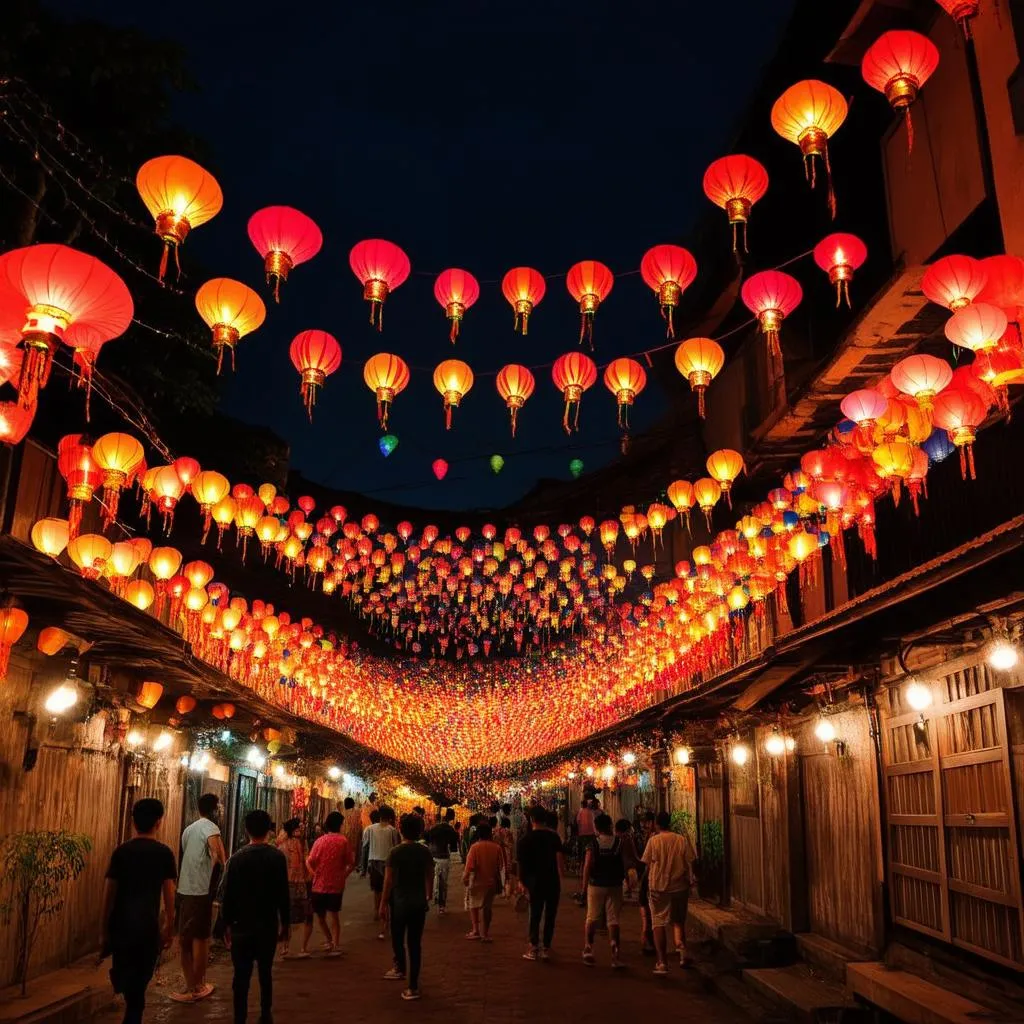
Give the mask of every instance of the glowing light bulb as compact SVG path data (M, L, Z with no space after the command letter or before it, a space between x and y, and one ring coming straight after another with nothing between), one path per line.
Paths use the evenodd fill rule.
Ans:
M768 754L775 757L783 755L786 751L786 744L784 738L775 731L765 742L765 749Z
M615 776L615 770L614 766L610 764L606 764L602 771L602 777L608 781L612 780Z
M836 730L833 724L826 718L821 718L815 727L815 735L821 742L826 743L833 741L836 737Z
M593 767L588 765L585 769L585 772L588 777L593 777L595 771Z
M170 732L163 730L158 734L153 743L153 751L158 752L163 751L171 746L173 742L173 737Z
M285 774L285 767L281 764L277 764L274 768L274 775L279 779L284 778Z
M930 689L919 682L913 681L906 686L904 693L904 697L909 707L916 711L923 711L932 705L933 699L932 693Z
M745 766L749 758L749 748L744 744L738 744L732 747L731 755L733 761L737 766L741 767Z
M636 760L636 754L630 751L626 751L623 755L622 759L624 764L628 766L635 764Z
M76 704L78 700L78 692L76 686L65 683L53 689L47 697L44 705L47 712L56 716L64 713Z
M1019 653L1016 646L1005 640L996 640L991 644L988 654L988 662L991 667L1000 671L1007 671L1012 669L1017 665L1019 658Z
M677 765L686 765L689 763L690 755L689 749L684 746L678 746L674 752L674 759Z
M328 777L333 781L338 780L342 774L341 768L335 765L333 765L328 768L327 773Z
M144 735L139 729L133 729L126 735L126 742L129 747L137 747L143 743L144 739Z

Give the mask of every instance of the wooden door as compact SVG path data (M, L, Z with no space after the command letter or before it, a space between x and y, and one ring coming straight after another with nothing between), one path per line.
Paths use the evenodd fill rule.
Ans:
M761 821L760 816L759 771L760 758L753 734L748 734L744 739L750 754L743 767L731 762L728 767L729 786L731 895L733 899L759 913L764 907Z
M1024 938L1017 828L1009 762L1004 691L995 684L983 662L962 666L930 682L934 704L922 714L904 707L902 687L890 690L883 745L891 911L894 921L1017 969L1024 969Z

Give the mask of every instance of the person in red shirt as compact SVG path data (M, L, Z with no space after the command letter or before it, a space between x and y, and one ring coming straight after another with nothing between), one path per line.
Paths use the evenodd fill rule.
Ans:
M324 948L328 956L340 956L340 913L346 880L354 867L355 855L347 839L339 833L344 820L342 814L336 811L328 815L324 822L324 833L313 844L306 862L308 868L312 875L312 908L319 921L326 940Z

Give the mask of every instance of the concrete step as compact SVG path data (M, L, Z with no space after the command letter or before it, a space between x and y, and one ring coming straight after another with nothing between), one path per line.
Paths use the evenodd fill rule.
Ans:
M788 1020L811 1024L834 1017L839 1010L853 1010L856 1006L841 984L825 978L804 964L797 964L788 967L747 969L742 972L743 980L763 998L780 1009Z
M765 1024L788 1024L790 1018L779 1008L762 997L750 986L746 985L736 973L722 969L707 961L698 961L696 968L702 979L705 988L716 993L733 1004L752 1020Z
M847 964L851 962L862 962L873 959L870 955L859 953L825 937L809 932L795 934L798 954L803 961L817 969L824 976L841 984L845 984Z

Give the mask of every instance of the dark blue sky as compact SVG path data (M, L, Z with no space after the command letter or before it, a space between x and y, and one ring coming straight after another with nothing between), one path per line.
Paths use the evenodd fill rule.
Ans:
M292 443L292 466L325 483L427 507L501 506L517 498L542 476L565 476L574 455L592 469L618 455L614 401L600 382L584 398L580 433L568 441L560 426L560 399L544 369L513 441L492 376L479 376L448 434L429 372L417 371L392 411L400 448L386 461L378 451L373 397L362 382L362 363L376 350L394 350L415 367L432 367L443 358L462 357L477 371L494 370L505 362L544 363L577 346L578 314L561 278L551 281L526 339L512 333L512 314L497 283L507 269L523 263L559 275L578 259L601 259L617 273L636 270L645 248L665 240L682 243L702 206L701 176L708 161L728 150L730 135L790 9L789 1L736 0L726 8L667 2L408 2L348 4L176 0L175 4L50 0L51 8L74 17L95 17L179 41L201 92L181 98L176 118L210 144L226 199L222 214L191 236L182 257L192 252L217 274L242 279L265 294L260 262L244 231L248 215L261 206L280 202L300 208L320 223L326 244L315 260L296 269L263 327L238 348L238 370L225 389L224 410L247 421L268 425ZM635 276L620 278L597 320L594 357L599 364L664 340L653 293ZM347 255L354 242L373 235L398 242L410 256L414 274L387 302L382 336L371 329ZM321 395L312 426L306 421L287 348L295 332L314 327L331 331L343 345L343 365ZM449 266L464 266L485 283L454 350L432 292L433 274ZM655 421L666 406L653 380L639 401L634 420L639 430ZM440 455L452 464L447 480L435 483L429 463ZM500 477L487 467L492 452L506 457Z

